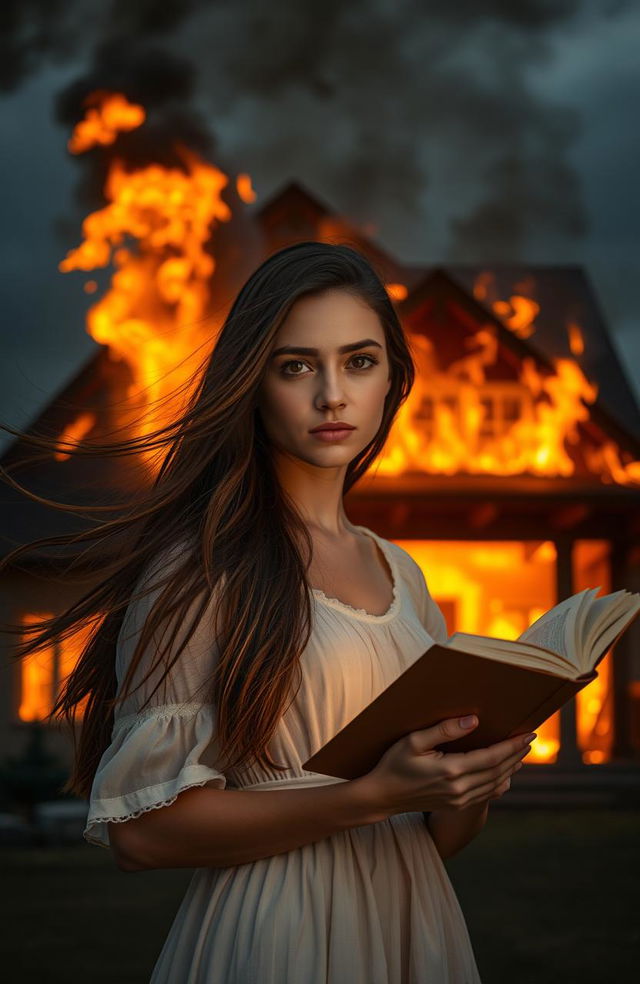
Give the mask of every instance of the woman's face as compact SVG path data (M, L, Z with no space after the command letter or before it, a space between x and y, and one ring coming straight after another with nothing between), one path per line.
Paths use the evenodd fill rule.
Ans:
M344 290L330 289L316 295L303 297L296 301L277 333L258 397L258 406L268 438L278 449L319 467L347 465L375 436L381 424L385 397L391 385L390 371L383 328L377 315L365 302ZM339 421L354 426L339 440L322 440L309 431L321 424Z

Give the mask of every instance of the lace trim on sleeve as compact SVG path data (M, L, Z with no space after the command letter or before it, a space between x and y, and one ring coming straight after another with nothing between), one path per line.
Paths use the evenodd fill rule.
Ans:
M104 816L94 817L92 822L109 823L123 823L140 816L149 811L172 805L177 799L179 794L189 788L200 787L206 784L211 779L206 779L195 782L190 782L179 787L175 794L169 798L153 804L143 807L124 816Z
M131 713L115 719L113 732L150 719L182 718L188 718L193 716L204 707L212 708L213 704L206 702L184 702L150 706L138 712Z
M184 702L147 707L137 713L126 715L115 721L110 744L105 751L96 771L90 797L88 814L83 836L88 842L109 848L108 823L122 823L155 809L171 805L185 789L209 784L220 789L226 788L226 777L216 766L215 711L212 703Z

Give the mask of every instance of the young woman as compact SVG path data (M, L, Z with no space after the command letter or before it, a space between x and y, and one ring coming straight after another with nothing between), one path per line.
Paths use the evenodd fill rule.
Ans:
M401 325L380 278L362 255L347 246L305 241L272 254L253 274L237 296L185 414L158 439L170 445L157 482L126 516L103 524L100 537L125 535L126 543L98 587L52 623L36 642L101 612L103 620L87 645L55 710L69 711L87 697L80 746L69 788L91 797L85 838L110 849L123 872L175 867L196 869L153 971L152 984L288 984L472 984L480 980L466 924L443 862L483 829L490 800L502 795L529 746L522 736L465 754L443 753L433 747L478 724L451 718L394 743L371 772L351 782L306 771L301 765L435 641L447 640L445 621L416 562L399 546L347 518L342 497L374 461L413 382L413 363Z

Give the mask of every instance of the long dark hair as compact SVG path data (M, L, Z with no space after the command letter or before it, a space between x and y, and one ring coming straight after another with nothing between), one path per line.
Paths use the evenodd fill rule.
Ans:
M150 671L164 659L196 598L202 601L158 686L185 648L221 577L225 583L217 616L219 657L207 697L216 706L219 747L227 769L249 760L281 770L286 767L274 762L266 749L291 694L292 679L311 631L311 606L306 575L312 549L311 537L294 504L278 483L256 402L276 332L297 298L337 287L360 297L377 313L385 333L391 377L380 427L374 439L347 465L344 494L361 478L383 447L397 412L412 388L415 369L408 341L381 277L361 253L347 245L308 241L286 247L269 256L248 279L235 299L184 410L168 426L141 437L99 447L80 441L69 448L69 454L132 454L149 446L167 448L156 481L136 497L127 512L82 532L36 540L11 551L0 564L0 571L33 548L88 543L83 552L101 573L101 581L63 612L28 626L3 624L3 630L23 637L13 654L20 659L90 624L86 642L49 715L65 719L74 737L74 768L63 790L88 798L97 766L110 740L116 704L126 697L138 663L153 636L171 621L175 628ZM128 604L145 594L134 591L140 576L167 545L187 544L146 620L120 693L116 697L115 646ZM2 479L39 503L78 514L92 507L64 504L35 496L3 471ZM59 447L55 441L3 427L31 445L53 451ZM85 702L79 742L76 735L76 707Z

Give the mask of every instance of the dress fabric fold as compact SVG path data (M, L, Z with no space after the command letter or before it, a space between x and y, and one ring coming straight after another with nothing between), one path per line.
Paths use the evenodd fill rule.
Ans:
M150 984L401 984L478 984L480 977L465 919L452 884L421 813L410 812L346 830L287 852L227 868L196 868L153 968ZM300 765L354 717L434 642L447 641L445 618L431 595L421 569L406 550L363 526L355 527L375 541L392 578L393 596L389 609L382 615L373 615L312 588L313 630L301 658L302 683L297 696L282 717L270 747L276 761L288 764L285 772L256 767L220 772L213 705L192 699L201 674L210 675L215 652L213 613L203 618L157 702L138 711L145 687L116 716L112 737L96 772L84 836L91 843L109 848L108 825L172 803L183 789L204 785L261 791L283 788L306 788L344 780L306 771ZM130 606L118 644L118 679L122 675L151 602L146 600Z

